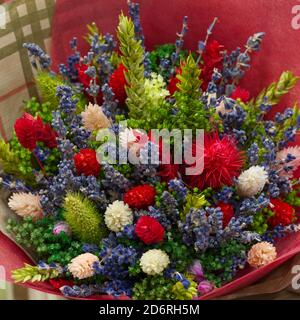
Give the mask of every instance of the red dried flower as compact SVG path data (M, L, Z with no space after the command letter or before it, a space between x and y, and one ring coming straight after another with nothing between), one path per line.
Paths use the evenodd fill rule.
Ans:
M36 146L36 142L42 142L49 148L54 148L57 146L56 139L56 133L49 124L44 124L39 116L36 120L31 114L25 113L22 117L16 120L14 127L17 137L20 143L23 147L29 149L31 152Z
M270 206L272 211L274 215L268 219L268 223L272 226L274 227L280 224L284 226L288 225L294 222L296 218L295 214L295 210L292 206L287 203L286 203L279 199L271 199L270 201L271 205Z
M141 216L138 220L135 227L135 232L141 241L148 245L153 244L159 243L159 242L163 241L165 231L163 227L155 218L148 216Z
M125 88L126 84L125 73L127 71L124 65L120 64L114 71L111 76L109 83L109 85L114 93L115 94L115 98L119 101L120 105L124 105L126 100L127 96Z
M214 40L207 42L207 44L205 50L202 57L203 61L203 66L200 77L203 81L201 87L203 91L206 91L208 85L211 81L213 72L215 68L221 71L223 67L222 64L223 58L221 52L224 51L224 46L220 45L218 41Z
M129 190L124 194L123 201L131 207L133 208L140 209L145 209L154 204L156 192L155 188L151 185L145 184L146 185L141 185L134 187L133 188Z
M250 97L250 92L245 89L244 89L239 86L232 92L232 93L230 97L231 98L235 100L239 99L243 102L245 103L249 101Z
M36 132L36 121L34 117L27 113L25 113L21 118L17 119L14 125L14 129L17 137L20 143L23 147L29 149L31 152L36 146L37 141Z
M57 137L57 133L53 130L49 124L43 124L42 120L39 116L36 120L36 138L38 142L42 142L49 148L53 148L57 147L57 143L56 139Z
M77 173L80 175L83 174L86 176L98 176L100 172L101 167L96 158L96 154L95 150L91 149L81 149L74 157L74 161Z
M179 74L183 73L181 68L177 68L176 73L176 75L170 78L168 85L168 88L167 88L170 93L171 97L177 90L178 92L178 89L177 84L181 81L176 77L178 73Z
M197 187L201 189L209 187L217 189L224 185L229 186L233 184L233 178L238 176L242 169L244 162L243 153L237 147L235 141L232 137L225 135L222 139L216 134L205 136L204 151L204 167L203 172L199 175L185 175L185 169L183 175L186 183L192 187ZM193 149L194 156L196 155ZM186 169L186 166L182 168Z
M230 221L234 216L234 210L233 206L224 202L218 202L216 206L220 208L223 214L223 228L224 228L228 225Z
M85 73L88 68L88 65L84 64L80 63L82 64L78 64L75 66L77 70L78 74L78 78L80 82L83 86L85 90L86 89L89 88L92 78ZM97 103L100 105L102 105L103 101L103 96L101 90L100 90L98 95L97 98ZM85 96L92 102L95 102L92 100L90 100L94 97L90 96L84 89ZM97 76L96 81L97 85L99 85L99 80Z

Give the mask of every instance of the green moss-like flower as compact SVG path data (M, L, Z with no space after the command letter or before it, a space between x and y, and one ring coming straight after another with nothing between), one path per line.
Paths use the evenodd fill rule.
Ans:
M60 99L56 96L56 89L57 87L65 84L63 80L58 77L46 72L39 72L36 78L36 83L39 91L41 95L43 101L49 103L49 107L51 111L56 110L58 107ZM75 93L74 98L78 99L77 108L77 112L82 112L84 109L87 102L86 103L86 98L81 94L76 94Z
M66 221L70 226L73 233L79 240L85 242L98 244L105 235L106 233L106 229L104 225L102 217L98 212L93 203L87 198L78 193L72 193L70 192L66 195L63 207L64 211L64 217Z
M159 276L155 277L152 276L144 278L141 282L136 282L133 288L133 294L132 298L136 300L175 300L175 296L172 290L174 284L174 280L164 278L163 276Z

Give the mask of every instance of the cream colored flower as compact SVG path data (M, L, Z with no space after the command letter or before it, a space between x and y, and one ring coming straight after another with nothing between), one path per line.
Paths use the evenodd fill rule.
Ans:
M264 187L268 180L268 175L264 168L260 166L252 166L247 170L242 173L238 178L237 185L237 191L240 196L245 197L250 197L254 196L263 190Z
M68 270L70 271L74 278L81 279L83 279L91 277L94 275L94 270L93 265L94 263L99 261L98 257L90 253L84 253L72 259L69 265L68 266Z
M143 254L140 260L140 265L142 269L143 272L149 275L154 275L162 273L163 270L168 266L170 262L169 257L164 251L158 249L154 249L148 251Z
M280 175L285 177L292 178L293 174L300 165L300 148L299 146L296 146L292 147L288 147L278 152L276 156L276 160L282 164L279 164L277 168L280 172L279 173ZM285 162L289 154L296 158L289 162ZM284 170L284 166L293 167L288 171Z
M107 128L111 126L111 124L109 120L105 115L102 110L102 107L101 107L96 104L89 103L89 104L81 114L84 128L90 131L96 131L98 130Z
M248 253L248 258L247 260L249 264L253 267L258 268L262 267L270 263L276 259L277 255L276 249L273 245L273 244L266 242L261 242L252 246L252 247Z
M133 222L133 215L131 210L127 204L126 204L122 201L117 200L108 206L106 210L104 215L105 217L105 223L110 230L115 232L119 232L123 230L126 225L131 225Z
M17 214L22 217L26 217L29 216L35 218L39 218L43 216L42 208L40 202L40 197L39 195L35 195L31 193L26 193L22 192L20 193L14 193L10 198L8 202L8 206Z

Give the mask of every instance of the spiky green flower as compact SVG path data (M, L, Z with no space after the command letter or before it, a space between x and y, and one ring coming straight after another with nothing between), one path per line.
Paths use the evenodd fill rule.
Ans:
M13 278L15 282L20 282L24 283L29 281L32 282L36 282L45 281L51 279L56 278L60 276L60 271L56 268L40 268L37 266L32 266L28 264L25 264L25 267L12 271L12 278Z
M63 207L64 211L64 217L66 221L70 226L73 233L80 241L89 243L93 243L98 244L105 235L106 233L106 228L104 227L103 218L98 212L94 205L90 200L79 193L74 193L70 192L66 195Z
M200 87L201 83L200 76L201 71L199 67L194 59L192 54L189 54L186 61L181 64L181 68L182 72L177 74L176 78L180 81L177 85L179 91L188 96L192 99L198 99L200 96Z

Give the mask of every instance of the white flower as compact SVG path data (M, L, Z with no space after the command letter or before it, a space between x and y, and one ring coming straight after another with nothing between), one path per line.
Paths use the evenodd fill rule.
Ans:
M263 190L264 187L268 180L268 175L264 168L260 166L252 166L247 170L242 173L239 177L237 183L237 191L240 196L245 197L250 197L254 196Z
M140 265L142 269L143 272L149 275L154 275L162 273L163 270L168 266L170 262L169 257L164 251L158 249L154 249L148 251L143 254L140 260Z
M105 115L102 110L102 109L103 108L96 104L89 103L89 104L81 114L84 128L90 131L94 131L107 128L111 126L111 124L109 120Z
M90 253L84 253L72 259L69 265L68 266L68 270L70 271L74 278L83 279L91 277L94 275L94 270L93 265L94 263L99 261L98 257Z
M293 174L300 165L300 148L299 146L295 146L293 147L288 147L278 152L276 158L279 164L277 168L280 172L279 173L280 175L288 178L292 178ZM289 162L285 162L289 154L296 158ZM291 167L291 170L288 171L284 170L284 166Z
M125 149L129 149L134 145L139 143L141 136L142 138L143 133L136 129L129 128L125 128L124 130L119 133L119 137L120 145Z
M30 216L34 218L38 218L43 216L42 208L40 202L40 197L39 195L35 195L31 193L26 193L23 192L19 193L13 193L8 202L8 206L18 215L23 217Z
M126 225L129 225L133 223L133 215L131 210L127 204L126 204L122 201L117 200L108 206L106 210L104 215L105 217L105 223L110 230L115 232L119 232L123 230Z

